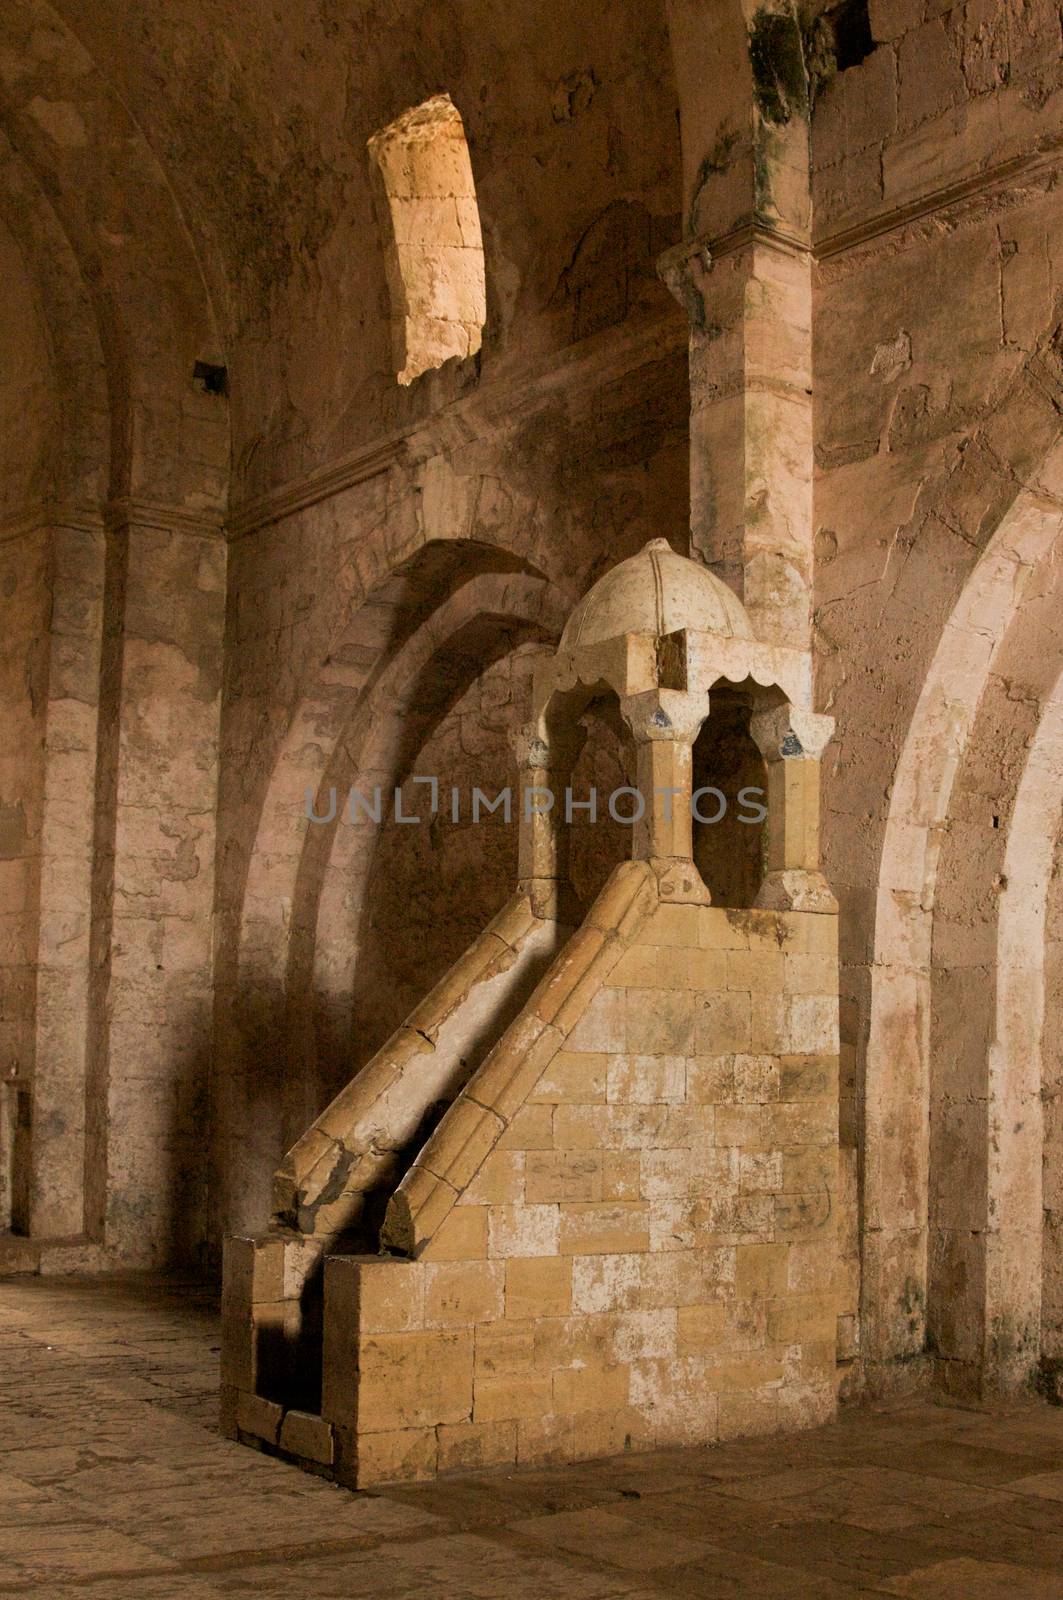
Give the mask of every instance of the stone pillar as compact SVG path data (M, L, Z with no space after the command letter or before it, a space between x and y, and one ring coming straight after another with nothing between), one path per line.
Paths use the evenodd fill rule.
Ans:
M790 0L667 0L680 103L687 238L659 260L660 273L689 316L691 549L742 597L759 640L800 649L810 648L812 548L811 211L809 164L809 99L799 10Z
M206 1171L204 1138L211 1033L212 929L215 824L226 552L219 530L206 519L133 504L114 513L108 536L107 608L96 869L97 1025L90 1095L90 1203L92 1224L121 1262L145 1266L189 1259L202 1234Z
M741 241L694 240L661 258L661 273L690 314L689 365L691 397L691 549L742 598L759 640L800 649L809 649L811 620L812 529L811 258L807 245L757 226Z
M768 794L765 873L756 905L770 910L837 911L837 904L821 872L819 846L820 756L833 732L833 719L784 704L752 715L749 730L767 766Z
M90 1019L92 861L97 757L98 709L104 582L104 534L101 522L74 518L52 529L52 592L40 847L39 928L37 951L35 1039L32 1087L32 1123L29 1231L35 1239L80 1236L85 1230L85 1170L86 1098Z
M35 968L38 939L40 843L43 783L43 749L46 738L50 585L49 532L35 516L24 525L3 529L0 539L0 580L4 625L0 640L0 1072L0 1230L26 1232L31 1206L30 1120L34 1053Z
M660 689L629 696L621 701L621 711L632 732L636 747L637 781L644 809L634 825L633 859L649 861L658 879L662 899L708 904L711 897L692 860L692 747L709 710L708 694Z
M586 738L586 731L576 723L560 732L546 726L545 719L530 723L511 740L518 766L519 843L518 876L521 886L529 893L536 916L574 923L580 920L568 874L568 836L564 824L564 791Z
M85 1116L90 964L90 906L104 550L101 519L74 509L46 514L4 544L0 564L7 630L0 652L0 678L4 679L0 789L0 1054L3 1069L4 1225L25 1241L25 1249L9 1239L4 1259L23 1267L39 1259L40 1243L78 1239L84 1232Z

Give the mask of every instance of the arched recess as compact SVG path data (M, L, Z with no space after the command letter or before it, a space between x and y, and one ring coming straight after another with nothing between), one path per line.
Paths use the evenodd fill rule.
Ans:
M225 941L230 957L238 950L241 968L275 976L284 964L283 922L292 903L307 832L306 795L319 793L341 734L380 674L442 601L474 577L491 573L540 576L510 551L469 539L425 539L423 533L396 548L392 527L385 527L358 549L355 571L337 574L337 585L348 589L351 597L314 680L292 710L255 817L241 820L254 842L246 860L233 863L224 886Z
M313 1053L303 1080L317 1102L299 1114L291 1131L294 1140L361 1062L368 1059L500 906L481 906L480 926L467 930L466 919L441 902L436 913L465 927L465 934L422 951L419 993L392 996L384 1019L372 1017L373 998L398 953L381 949L370 928L378 892L376 861L396 790L420 769L415 764L437 728L488 668L524 646L553 642L563 622L560 604L550 602L541 577L485 574L471 579L433 612L367 696L340 743L314 807L324 815L323 795L334 787L340 802L354 785L367 799L380 790L382 822L311 828L301 862L294 909L287 984L291 1015L302 1010L314 1031L303 1036ZM468 770L456 773L460 815L468 819L477 774L476 750L468 751ZM444 778L440 786L435 850L444 848L453 786ZM429 815L431 798L427 785L404 792L404 814ZM510 827L514 871L506 876L502 897L509 898L516 866L516 823ZM420 824L408 848L424 845ZM502 769L497 773L499 790L511 775ZM299 1002L310 1000L312 1019ZM415 938L407 926L403 939Z
M549 574L562 587L567 575L556 572L546 530L548 519L532 496L505 488L493 477L460 476L436 458L424 463L412 487L400 481L395 494L388 485L381 519L349 539L330 582L334 597L326 645L315 665L303 673L311 687L297 686L268 727L248 716L228 737L236 757L252 743L274 745L265 775L228 773L229 791L222 802L228 828L219 850L218 917L219 921L218 980L222 991L232 987L235 958L250 959L261 944L264 969L276 970L275 906L291 896L302 845L306 791L316 792L339 733L361 694L391 654L454 586L481 572ZM484 500L496 506L487 541L478 512ZM242 709L229 707L232 724Z
M1047 980L1048 903L1063 803L1063 671L1053 683L1028 754L1016 798L1005 856L998 931L995 1033L988 1061L989 1136L985 1340L983 1388L1008 1389L1026 1385L1057 1355L1045 1325L1046 1280L1054 1267L1046 1199L1051 1171L1058 1171L1063 1151L1060 1130L1045 1118L1046 1089L1045 1022L1049 1002L1059 1007L1059 991L1050 996Z
M572 791L571 822L566 819L564 844L571 887L584 915L618 863L630 859L632 826L616 818L628 815L631 796L622 796L610 810L610 800L616 790L633 788L637 784L636 753L629 726L624 722L617 696L611 690L591 700L578 723L586 735L573 764L567 785ZM594 812L577 808L589 804L594 790Z
M951 1309L959 1320L952 1329L942 1264L949 1254L942 1231L949 1205L965 1194L972 1208L949 1222L953 1237L993 1234L995 1195L1019 1156L990 1156L988 1117L1027 1081L1033 1056L1014 1033L1037 1014L1012 1003L1015 988L1039 987L1040 955L1029 965L1029 943L1043 918L1044 837L1053 833L1038 797L1038 757L1021 749L1014 757L1010 792L969 831L962 775L978 758L980 721L987 771L1003 772L1007 740L1035 739L1033 726L1024 731L1016 711L991 721L991 688L1028 649L1053 674L1052 630L1035 621L1045 593L1053 587L1063 521L1063 502L1058 495L1063 449L1055 442L1038 464L1021 463L1025 487L1012 478L1003 519L994 514L1007 473L986 474L973 441L960 473L980 468L980 529L990 530L944 623L897 761L883 833L869 983L867 1051L862 1098L862 1346L871 1365L916 1355L927 1346L929 1298L940 1307L930 1318L932 1341L947 1359L969 1359L968 1378L994 1365L993 1338L987 1334L986 1259ZM945 1088L934 1116L935 1157L932 1163L932 1085L959 1057L981 1062L981 1089L970 1080L950 1111ZM1043 680L1036 708L1050 740L1051 683ZM941 605L942 573L932 585L933 553L924 556L926 594ZM950 1140L969 1170L945 1176ZM1028 372L1008 397L1022 415ZM1018 1280L1013 1279L1003 1296L1019 1312ZM930 1238L932 1205L941 1224ZM978 501L962 507L973 520Z
M862 1338L872 1360L915 1354L923 1348L925 1334L926 1258L926 1202L929 1155L929 973L938 859L955 777L996 653L1018 611L1037 566L1063 528L1063 506L1035 492L1022 491L989 542L967 582L946 625L920 695L895 771L878 878L866 1065L863 1202L864 1269Z
M939 860L930 959L930 1154L927 1321L929 1346L949 1387L965 1395L1016 1387L1031 1380L1039 1362L1041 1329L1042 1177L1041 1047L1046 896L1061 805L1059 685L1063 662L1063 540L1042 559L991 666L954 782Z
M693 859L717 906L747 908L754 905L764 874L765 825L768 777L765 762L750 733L750 721L758 702L756 686L719 683L710 694L710 711L693 749L693 793L698 796L693 835Z
M841 901L842 1139L859 1166L858 1184L862 1244L853 1268L850 1310L859 1311L865 1371L924 1350L926 1321L927 1017L922 978L935 872L936 833L945 821L951 776L995 643L1002 637L1029 571L1052 537L1039 519L1063 509L1057 399L1063 376L1056 323L1052 323L1028 358L922 483L907 521L895 530L880 581L821 607L820 624L829 640L834 606L857 611L868 669L856 677L825 650L816 664L820 695L839 723L832 759L825 773L825 871Z
M219 974L215 1093L219 1222L226 1228L257 1225L268 1209L268 1184L279 1157L319 1108L318 1027L327 1075L337 1070L336 1053L353 1047L344 1040L351 976L374 829L310 823L306 803L311 795L316 816L328 815L328 791L336 789L339 805L350 787L391 789L406 775L402 767L446 707L424 692L434 665L451 656L470 682L496 647L496 638L553 638L560 629L564 607L541 574L524 572L508 553L467 541L432 541L371 590L338 637L318 681L296 708L277 756L248 862L235 944Z

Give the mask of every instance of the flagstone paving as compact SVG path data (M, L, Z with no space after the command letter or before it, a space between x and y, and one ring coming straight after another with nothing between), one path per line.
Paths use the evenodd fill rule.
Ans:
M20 1278L0 1282L0 1593L91 1600L274 1600L662 1600L678 1596L719 1600L836 1600L865 1594L913 1600L1059 1600L1063 1595L1063 1410L1029 1400L1004 1408L909 1403L847 1408L837 1423L812 1433L531 1471L501 1472L357 1495L223 1439L217 1433L218 1329L212 1292L174 1278L59 1280Z

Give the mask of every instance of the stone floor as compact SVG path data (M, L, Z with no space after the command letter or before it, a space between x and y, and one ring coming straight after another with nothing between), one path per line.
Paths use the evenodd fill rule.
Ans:
M839 1423L814 1434L541 1471L514 1471L360 1497L221 1439L216 1432L217 1326L209 1296L172 1280L79 1282L22 1278L0 1281L0 1592L100 1600L239 1600L243 1596L325 1600L605 1600L675 1596L798 1600L877 1594L931 1600L1059 1600L1063 1595L1063 1411L1031 1404L1003 1411L926 1406L849 1410Z

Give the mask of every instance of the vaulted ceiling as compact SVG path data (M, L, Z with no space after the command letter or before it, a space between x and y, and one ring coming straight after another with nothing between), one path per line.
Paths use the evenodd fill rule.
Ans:
M57 405L67 418L67 494L91 495L90 444L69 437L108 409L107 490L219 503L225 494L217 433L231 426L190 387L197 359L229 366L232 446L237 469L250 483L311 464L403 418L391 368L383 259L369 183L366 139L404 110L438 92L450 92L466 123L484 229L490 330L512 356L548 349L554 339L550 309L581 242L612 205L623 215L596 247L609 250L642 217L654 248L668 244L680 210L677 114L663 4L612 0L607 28L595 5L474 0L443 7L431 0L282 0L7 0L0 27L0 196L53 347Z

